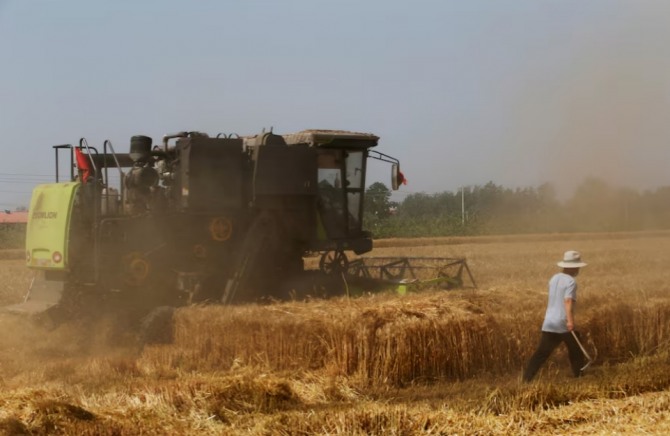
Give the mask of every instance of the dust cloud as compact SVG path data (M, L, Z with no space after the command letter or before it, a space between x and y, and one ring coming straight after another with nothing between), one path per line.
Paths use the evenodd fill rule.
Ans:
M529 80L511 110L515 119L509 133L517 147L513 152L521 158L527 171L535 171L538 183L550 181L563 199L569 197L585 178L597 178L615 187L628 187L639 191L670 185L670 176L667 170L670 159L670 124L667 119L670 108L670 61L667 55L667 31L658 19L642 13L627 23L620 20L603 28L583 30L575 35L567 35L561 59L555 61L555 69L547 69L541 78ZM519 165L514 171L524 170Z
M670 181L663 167L668 161L668 148L665 142L670 136L667 122L662 119L668 108L664 97L655 90L656 83L645 79L646 73L637 69L612 68L595 75L575 79L575 86L560 99L562 115L558 135L550 140L551 157L547 171L551 180L557 181L557 187L574 188L574 184L588 177L599 178L613 185L639 189L668 185Z

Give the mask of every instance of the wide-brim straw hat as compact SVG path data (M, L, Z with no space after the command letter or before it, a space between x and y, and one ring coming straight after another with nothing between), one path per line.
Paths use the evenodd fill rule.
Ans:
M578 268L585 267L587 264L581 261L581 254L577 251L570 250L564 253L563 260L557 263L558 266L564 268Z

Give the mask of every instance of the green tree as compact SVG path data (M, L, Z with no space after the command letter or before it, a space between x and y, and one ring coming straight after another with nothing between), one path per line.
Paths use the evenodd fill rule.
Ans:
M386 218L391 215L391 210L394 204L390 199L391 197L391 191L386 185L380 182L375 182L366 189L364 204L364 211L366 215L380 219Z

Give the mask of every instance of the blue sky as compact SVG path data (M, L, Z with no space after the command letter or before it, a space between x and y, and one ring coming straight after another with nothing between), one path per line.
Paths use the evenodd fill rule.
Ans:
M0 0L0 130L3 156L0 162L0 209L27 205L32 184L54 174L51 144L74 143L83 135L94 146L109 138L118 150L126 150L130 135L147 134L156 140L166 133L183 130L253 134L272 126L279 134L310 128L329 128L372 132L381 136L379 150L399 158L409 182L403 192L438 192L490 181L509 187L535 186L550 181L566 196L586 176L600 177L613 184L641 189L669 185L670 141L670 2L645 0L561 1L402 1L384 0L188 1ZM387 181L389 168L374 163L369 181Z

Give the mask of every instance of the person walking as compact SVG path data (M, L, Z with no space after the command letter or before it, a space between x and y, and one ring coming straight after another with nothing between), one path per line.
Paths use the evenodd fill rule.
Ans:
M580 377L584 361L584 356L573 334L575 327L574 309L577 299L577 284L575 280L581 268L587 265L582 260L579 252L570 250L564 253L563 260L556 264L563 269L549 280L548 302L541 333L540 342L537 349L531 358L523 374L523 382L530 382L555 349L563 342L567 345L572 372L575 377Z

